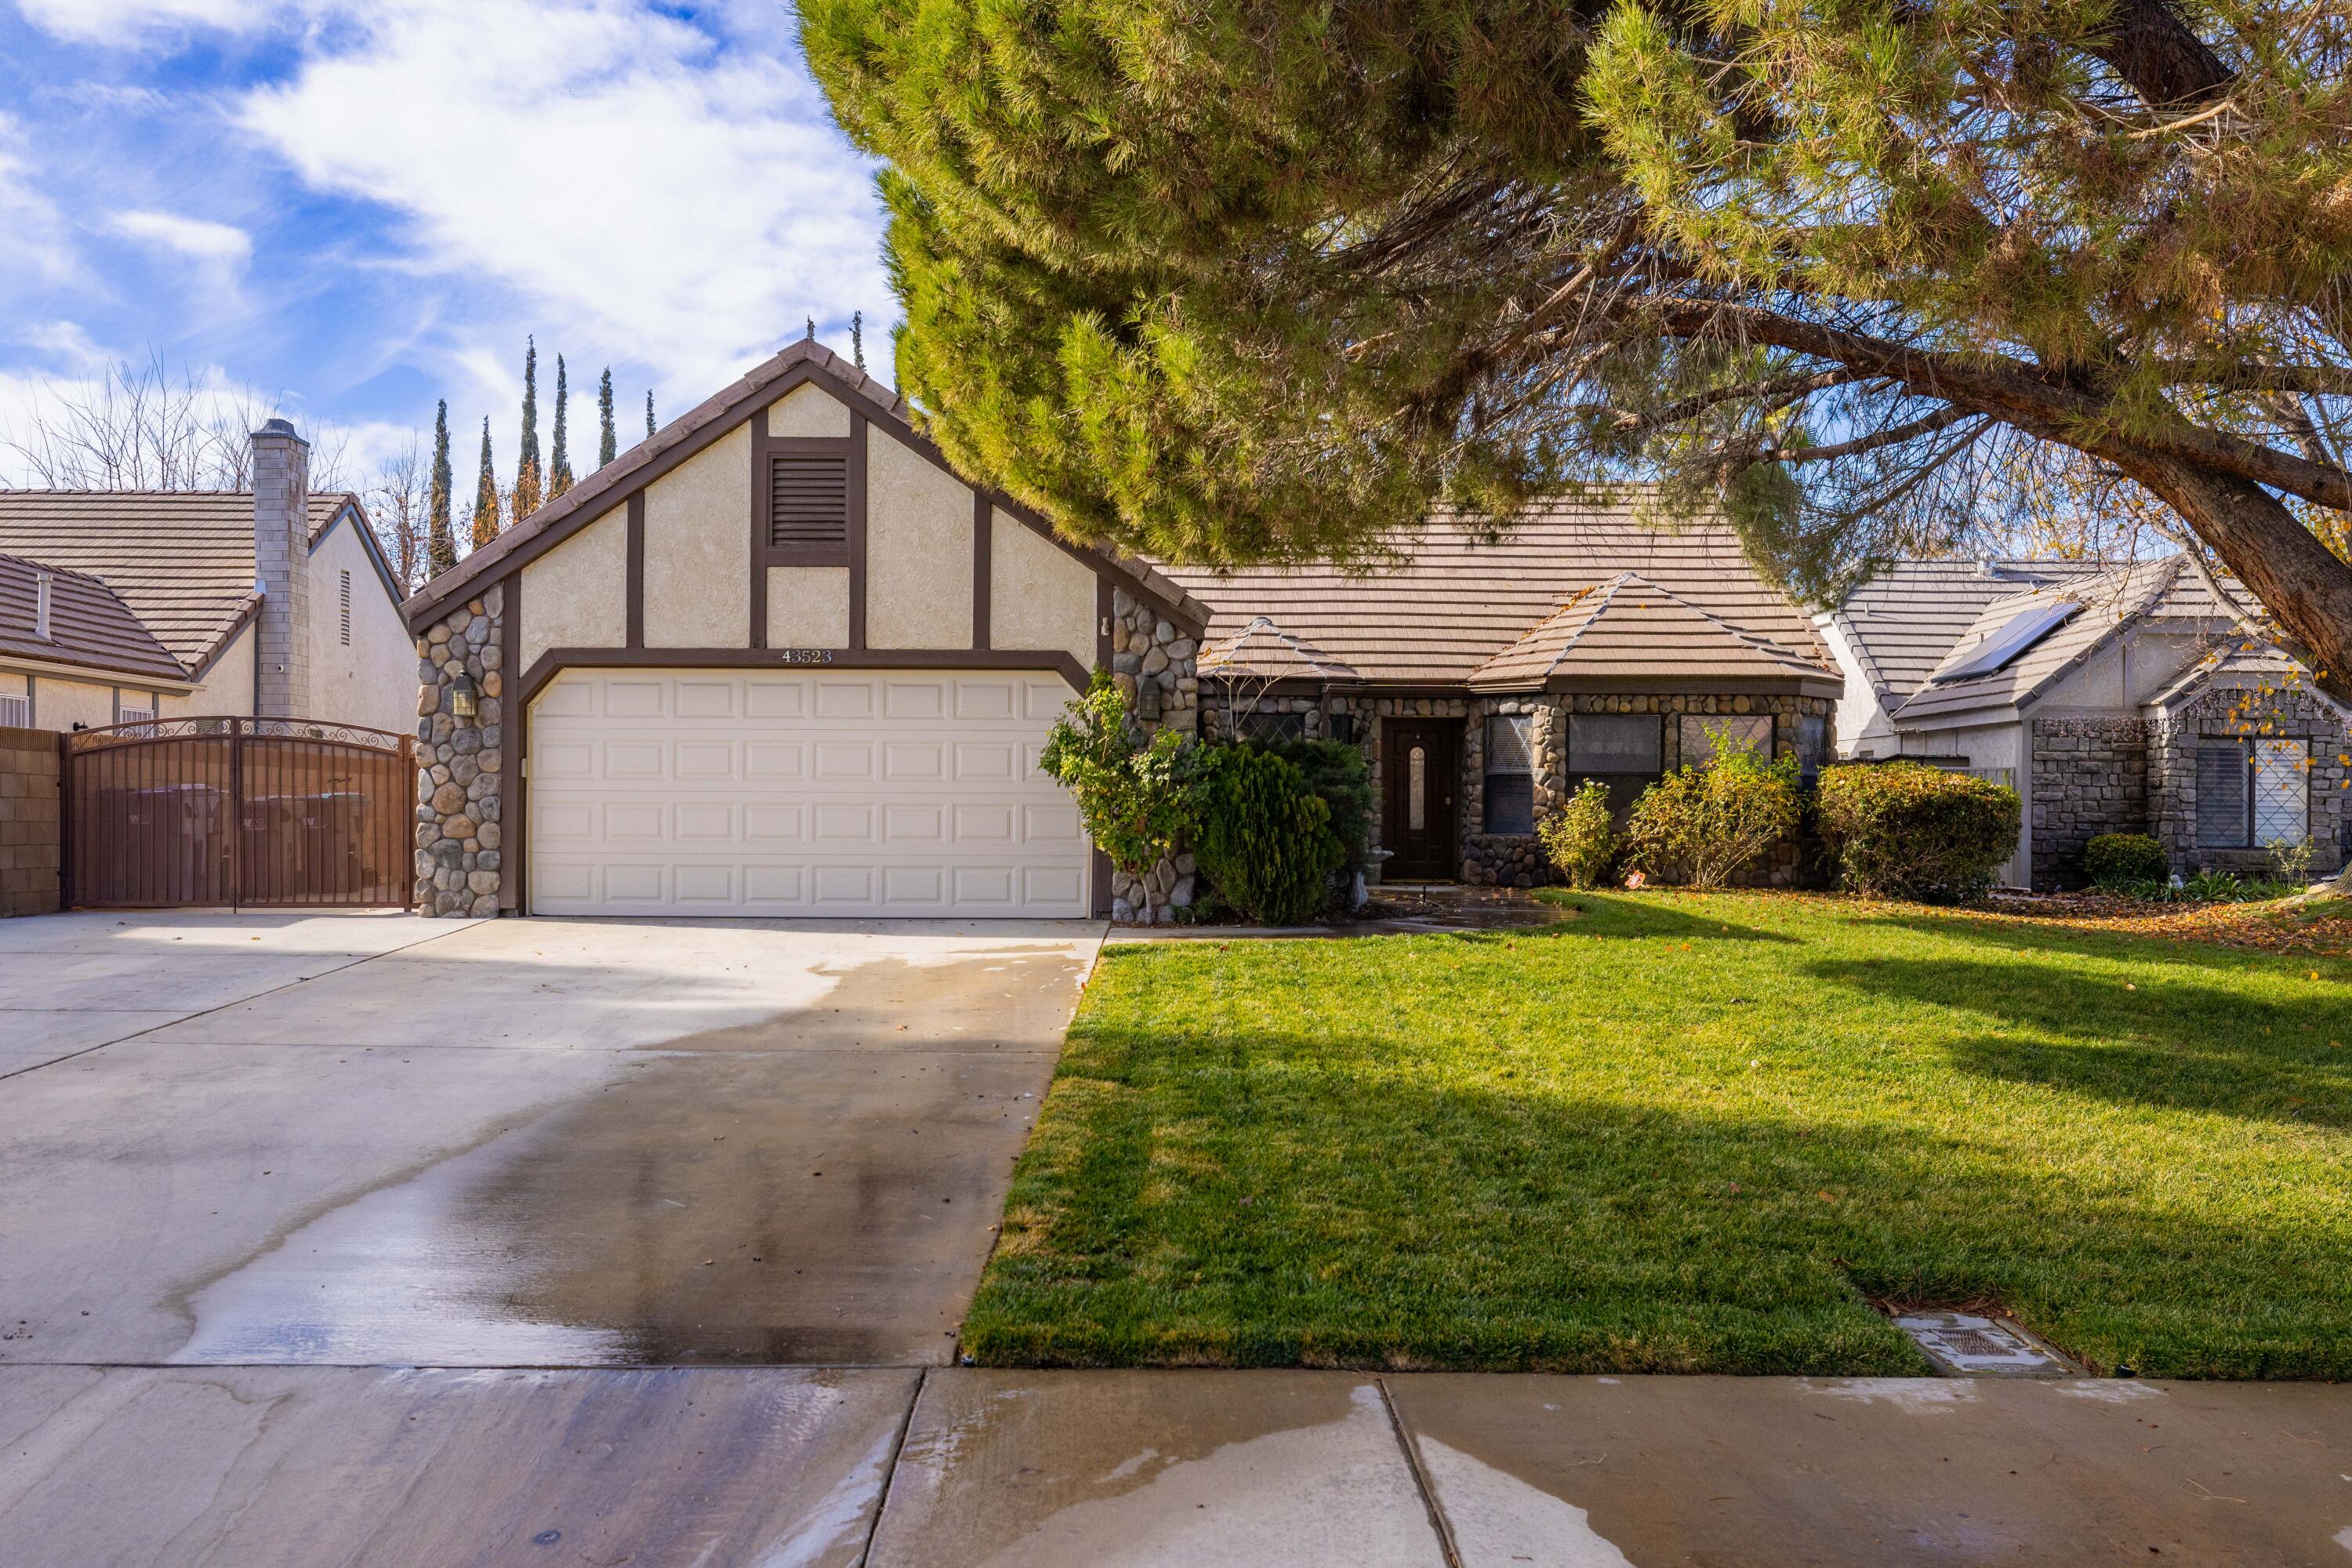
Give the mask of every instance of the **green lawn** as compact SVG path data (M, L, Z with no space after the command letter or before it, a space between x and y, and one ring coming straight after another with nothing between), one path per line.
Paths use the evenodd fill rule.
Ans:
M1201 941L1108 949L1084 1000L963 1336L983 1364L1182 1363L1843 1373L1916 1373L1926 1364L1873 1304L1999 1303L2095 1368L2167 1376L2352 1377L2352 963L1990 923L1809 896L1577 895L1578 919L1538 931L1327 941Z

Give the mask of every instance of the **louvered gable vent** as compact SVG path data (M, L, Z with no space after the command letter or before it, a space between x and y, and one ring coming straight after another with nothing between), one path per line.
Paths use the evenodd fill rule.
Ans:
M776 548L844 545L847 539L848 458L835 455L776 455L772 459L771 545Z

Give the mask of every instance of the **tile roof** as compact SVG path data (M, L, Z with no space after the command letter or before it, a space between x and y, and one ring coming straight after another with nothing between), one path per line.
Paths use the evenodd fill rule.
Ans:
M1213 648L1203 646L1198 663L1199 675L1265 679L1301 678L1329 681L1356 681L1359 678L1353 668L1333 658L1302 637L1286 632L1268 616L1256 616L1240 632Z
M106 672L182 683L187 673L103 581L89 574L15 555L0 554L0 653ZM50 589L48 638L37 636L39 579L48 578Z
M101 577L163 646L190 669L200 668L256 603L253 500L251 491L111 492L0 489L0 550ZM310 535L314 542L347 504L357 506L357 498L344 492L319 492L309 496Z
M2143 706L2149 709L2168 708L2195 694L2209 682L2225 676L2267 687L2294 688L2308 691L2333 705L2333 700L2311 683L2303 665L2274 647L2248 639L2211 652L2189 663L2169 684L2149 697Z
M1997 599L1985 605L1927 679L1892 716L1902 722L1988 710L2020 708L2032 701L2064 674L2077 667L2123 626L2158 610L2186 572L2179 556L2118 567ZM1935 674L1962 667L1978 647L2019 616L2055 602L2078 602L2083 608L1997 670L1963 679L1937 681ZM2196 599L2210 605L2200 587Z
M1785 647L1727 623L1629 571L1599 585L1578 590L1559 610L1474 671L1468 682L1475 689L1526 689L1557 680L1598 686L1660 680L1697 685L1727 679L1817 679L1825 672Z
M2041 586L2067 583L2107 570L2099 563L2070 562L1929 560L1887 562L1841 605L1834 618L1881 702L1891 709L1921 688L1990 604Z
M1827 682L1838 679L1810 618L1746 563L1733 531L1719 525L1653 526L1626 510L1563 504L1532 507L1498 533L1489 520L1441 513L1368 563L1216 569L1162 565L1160 570L1212 609L1203 665L1261 616L1370 683L1460 685L1551 619L1576 596L1633 572L1651 588L1737 634L1774 647L1808 676ZM1718 667L1701 660L1675 668L1696 679L1759 673L1747 644L1736 638Z

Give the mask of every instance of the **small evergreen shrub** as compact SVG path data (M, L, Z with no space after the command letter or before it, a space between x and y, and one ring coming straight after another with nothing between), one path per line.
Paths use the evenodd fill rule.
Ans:
M1802 816L1795 757L1766 763L1750 742L1732 735L1727 728L1708 731L1716 752L1704 765L1682 767L1646 789L1632 809L1625 838L1628 859L1643 871L1664 879L1679 879L1698 889L1718 888L1769 853L1776 844L1797 830Z
M1331 825L1331 807L1310 788L1303 769L1271 752L1249 744L1214 748L1210 753L1198 792L1198 826L1192 847L1199 868L1220 900L1253 921L1276 926L1300 923L1318 911L1328 898L1332 876L1344 863L1346 848Z
M2092 885L2107 889L2127 884L2167 880L2170 870L2160 844L2150 835L2129 833L2099 834L2089 840L2084 857L2085 872Z
M1980 896L1990 889L1994 871L2015 852L2021 831L2021 803L2013 788L1915 762L1882 764L1848 764L1822 769L1815 797L1818 826L1849 889L1872 896L1954 902Z
M1567 802L1537 823L1537 836L1550 863L1570 887L1587 889L1605 884L1609 878L1617 854L1619 841L1606 786L1596 780L1587 780Z
M1361 751L1354 745L1328 740L1292 740L1261 744L1262 748L1299 768L1307 787L1330 807L1330 827L1341 842L1345 856L1338 873L1345 879L1365 866L1373 797L1369 767Z
M1089 837L1123 872L1140 877L1190 837L1197 818L1196 784L1202 764L1198 743L1171 730L1163 730L1141 744L1125 697L1106 670L1097 668L1088 693L1069 704L1063 718L1057 721L1040 756L1039 766L1073 794Z

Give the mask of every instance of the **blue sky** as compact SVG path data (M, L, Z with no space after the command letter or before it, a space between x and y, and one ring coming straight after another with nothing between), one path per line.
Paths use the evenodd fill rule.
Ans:
M541 440L547 439L555 353L570 361L578 443L593 460L594 378L609 363L625 416L652 389L665 419L721 386L814 319L826 340L845 345L851 311L866 312L870 364L887 374L887 328L896 310L878 257L880 217L869 166L835 131L794 47L792 12L782 0L688 8L610 0L0 0L0 436L120 360L152 357L228 395L275 403L340 446L355 479L447 398L464 469L482 416L490 416L502 475L511 475L525 334L536 332L542 355Z

